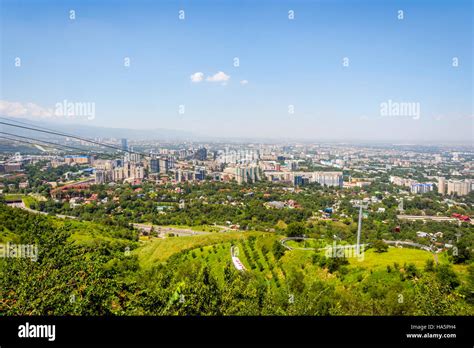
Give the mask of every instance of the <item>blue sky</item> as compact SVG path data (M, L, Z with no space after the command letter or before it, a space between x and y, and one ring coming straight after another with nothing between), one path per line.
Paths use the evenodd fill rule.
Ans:
M54 109L56 102L95 102L94 120L78 117L66 120L54 118L54 122L66 122L115 127L181 129L203 135L354 140L472 140L474 135L472 73L472 1L369 1L357 0L335 1L130 1L101 1L1 0L1 27L2 33L0 110L4 115L39 118L37 109ZM388 101L420 103L419 119L406 115L385 117L380 115L380 104ZM201 82L192 82L190 76L199 71L205 76ZM221 81L206 81L220 71ZM178 10L185 10L185 20L178 20ZM75 10L76 20L69 20L69 10ZM404 10L404 20L397 19L398 10ZM289 9L295 12L294 20L287 19ZM15 57L21 57L21 67L15 67ZM124 57L130 57L130 67L124 67ZM458 58L459 67L452 67L453 56ZM240 59L240 67L234 67L234 56ZM349 66L343 67L343 57L349 58ZM185 105L184 114L179 114L179 105ZM294 105L294 113L288 113L289 105Z

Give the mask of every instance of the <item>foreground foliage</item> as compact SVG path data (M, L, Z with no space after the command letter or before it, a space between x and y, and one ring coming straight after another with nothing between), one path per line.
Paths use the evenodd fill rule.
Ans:
M38 260L6 257L0 259L0 315L281 315L473 315L474 270L472 265L465 265L461 273L446 260L438 265L429 262L429 253L424 267L414 263L385 263L381 266L374 266L377 257L393 253L390 248L387 254L370 251L367 261L359 263L341 259L328 258L322 253L282 249L275 233L244 232L213 237L176 237L153 242L140 246L134 231L126 228L107 226L88 222L60 221L51 217L36 215L0 204L0 233L4 242L38 245ZM236 271L230 261L230 246L238 247L240 258L247 269L244 273ZM160 244L171 244L175 249L167 254L161 254ZM149 260L155 254L156 261ZM195 238L196 243L187 243Z

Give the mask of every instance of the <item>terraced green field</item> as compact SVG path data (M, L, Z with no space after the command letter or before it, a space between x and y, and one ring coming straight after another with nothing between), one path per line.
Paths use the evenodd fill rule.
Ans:
M422 270L427 260L433 260L433 254L426 251L415 249L390 247L387 252L378 253L371 249L365 251L363 258L348 258L349 263L343 276L330 273L326 268L322 268L312 259L316 253L321 256L325 256L325 251L286 250L284 255L278 260L273 253L273 244L283 237L271 233L257 232L227 232L202 235L150 240L132 252L137 255L141 266L147 268L167 260L171 256L178 253L182 254L183 260L201 262L206 264L216 278L223 282L225 266L231 264L231 249L233 245L235 253L246 268L244 272L249 273L263 281L269 287L279 288L288 286L295 274L301 275L305 284L309 285L316 280L323 280L329 284L340 287L352 287L370 275L375 278L379 277L381 282L390 281L394 276L387 273L387 266L394 267L394 262L403 267L410 263ZM460 265L455 265L454 269L462 280L466 280L467 273L465 267ZM441 253L437 258L440 264L448 263L446 255ZM291 245L297 247L304 246L303 242L289 241ZM321 241L312 241L311 246L327 245Z
M238 257L246 268L245 272L249 272L261 280L268 286L279 288L285 281L285 275L293 263L302 261L293 257L298 253L289 253L285 255L285 259L280 262L274 256L272 250L272 245L280 237L267 233L257 233L246 234L240 235L232 240L194 248L186 248L185 260L198 260L205 263L210 266L211 272L222 282L224 276L223 271L225 266L231 264L231 247L234 246L234 255ZM302 253L301 256L310 261L310 255Z
M168 237L164 239L157 239L147 242L139 248L132 252L137 255L141 266L145 268L152 266L157 263L166 261L171 255L178 253L198 249L202 247L234 241L235 242L241 239L246 239L251 236L257 236L263 234L262 232L224 232L220 233L214 233L202 235L175 237ZM230 248L228 258L230 259Z

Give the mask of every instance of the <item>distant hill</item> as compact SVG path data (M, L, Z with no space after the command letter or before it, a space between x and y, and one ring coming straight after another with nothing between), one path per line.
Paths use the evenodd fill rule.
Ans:
M101 137L104 138L125 138L133 140L186 140L196 139L197 137L193 133L179 130L163 129L135 129L104 127L100 127L78 124L69 124L57 122L32 120L19 118L9 118L22 123L11 122L1 119L2 122L13 123L23 126L28 127L28 124L37 127L46 128L52 130L84 137L91 138ZM0 124L0 131L8 132L24 136L28 136L45 139L56 137L52 135Z

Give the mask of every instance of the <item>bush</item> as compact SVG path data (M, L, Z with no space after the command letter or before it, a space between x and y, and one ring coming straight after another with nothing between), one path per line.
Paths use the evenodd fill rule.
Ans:
M424 270L426 272L433 272L434 270L434 261L430 259L428 260L426 260Z
M315 265L319 263L321 256L320 254L316 253L315 252L312 256L312 264Z
M418 276L418 271L416 267L413 263L409 263L408 265L403 268L405 268L406 276L410 279Z
M281 241L275 241L273 244L272 252L277 261L278 260L283 256L286 250L286 248L279 242Z
M442 284L447 286L453 289L460 285L459 279L455 273L452 269L450 265L439 265L436 269L436 275L438 279Z
M290 237L297 237L302 236L306 234L307 230L304 224L303 223L293 222L295 223L290 223L287 227L286 231L286 235Z
M448 255L449 253L450 259L451 261L456 264L467 263L471 260L472 256L471 253L471 249L470 245L466 239L461 239L456 245L456 246L449 250Z
M387 252L388 248L388 245L382 241L380 240L376 240L373 244L373 246L375 250L375 252L381 253L383 252Z
M349 264L348 260L344 257L333 257L329 258L326 258L326 262L325 262L329 272L332 273L333 273L340 269L341 266Z

